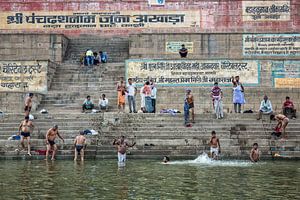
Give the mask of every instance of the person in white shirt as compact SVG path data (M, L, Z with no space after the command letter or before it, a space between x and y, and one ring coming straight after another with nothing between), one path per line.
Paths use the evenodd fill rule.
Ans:
M156 88L154 83L151 79L150 83L151 81L151 99L152 101L153 113L157 112L156 111L156 102L157 88Z
M261 103L258 116L257 120L260 120L262 118L262 114L272 114L273 112L271 101L269 100L267 95L265 95L263 101L262 99Z
M128 81L127 90L128 96L129 112L132 113L132 112L137 113L136 109L136 105L135 98L137 91L137 89L131 78L129 78Z
M102 98L99 99L99 106L100 110L106 110L107 111L109 106L108 99L107 99L105 94L102 94Z

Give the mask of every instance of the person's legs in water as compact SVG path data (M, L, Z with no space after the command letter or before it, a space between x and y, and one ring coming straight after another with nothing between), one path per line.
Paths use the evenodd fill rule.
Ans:
M84 148L82 148L80 152L81 157L81 161L84 161Z
M57 149L57 145L55 143L52 147L53 151L52 150L52 155L51 160L55 160L55 157Z

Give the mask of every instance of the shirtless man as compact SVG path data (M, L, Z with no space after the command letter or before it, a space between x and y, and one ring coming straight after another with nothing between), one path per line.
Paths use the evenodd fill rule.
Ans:
M63 137L59 134L58 130L58 126L56 125L55 125L47 131L46 138L46 144L47 148L46 152L46 156L45 160L47 160L49 155L49 151L52 150L52 156L51 160L55 160L54 159L57 149L57 145L55 143L56 136L58 136L64 143L64 141Z
M81 161L84 161L84 151L86 142L86 138L84 136L84 132L82 131L80 131L80 135L76 136L75 141L74 139L75 150L75 154L74 161L76 161L78 156L79 154L81 158Z
M129 144L127 140L125 140L125 136L121 136L121 138L117 140L115 139L114 138L113 145L116 145L118 150L118 165L121 166L125 166L126 158L126 153L127 147L132 147L136 144L135 142L131 145Z
M189 110L190 108L192 112L192 123L196 122L194 120L194 98L192 94L190 89L188 89L187 92L186 96L186 100L189 106Z
M210 148L211 158L217 160L219 155L220 152L221 154L221 149L219 140L216 136L216 132L214 131L212 131L212 136L210 140Z
M28 155L31 156L30 149L30 134L33 130L34 126L32 122L32 121L29 120L29 116L27 116L29 115L25 116L25 120L21 122L21 124L19 126L19 131L18 135L22 134L21 135L21 144L23 149L25 149L24 140L25 138L27 141L28 151Z
M253 147L251 150L250 155L250 159L252 162L256 162L259 161L260 157L259 151L258 149L258 145L259 144L255 143L254 142Z
M26 97L25 101L25 105L24 109L25 113L25 116L29 116L32 106L32 103L33 93L28 93L30 94Z
M289 122L289 120L285 115L281 114L273 115L274 114L270 115L270 120L275 120L279 123L276 126L276 128L280 128L279 127L282 129L283 137L286 138L287 138L287 136L285 130Z

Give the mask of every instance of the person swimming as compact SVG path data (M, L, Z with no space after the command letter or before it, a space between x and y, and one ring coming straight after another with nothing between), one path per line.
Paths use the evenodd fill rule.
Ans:
M170 160L171 159L167 156L164 156L163 161L162 160L163 164L167 164Z

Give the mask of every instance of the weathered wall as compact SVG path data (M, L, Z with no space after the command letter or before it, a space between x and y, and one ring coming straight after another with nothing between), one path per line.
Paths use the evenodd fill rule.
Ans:
M75 0L66 1L58 0L50 0L46 1L36 0L4 0L0 2L0 10L1 32L7 32L20 33L25 31L44 33L63 33L69 35L78 35L84 33L100 33L106 35L128 35L134 33L148 33L197 32L201 33L216 32L220 33L229 32L283 32L299 32L300 28L300 1L296 0L275 1L209 0L188 0L184 1L176 0L167 0L165 6L149 6L146 0L93 0L89 1ZM66 23L65 16L86 17L91 16L91 20L79 20L70 24ZM168 11L184 16L176 21L174 16L169 16ZM132 16L127 18L130 13L143 16L138 20ZM33 13L40 18L33 21ZM56 21L58 16L63 16L64 20L60 17L60 22ZM22 22L15 17L20 16L22 14ZM128 25L135 25L129 28ZM173 23L171 19L177 22Z
M187 34L178 33L170 34L146 34L130 35L130 58L152 58L173 59L177 59L180 57L178 53L178 48L181 48L181 44L187 44L190 48L187 58L190 59L214 59L218 58L235 59L284 59L297 59L300 55L300 34L294 33L287 34L273 33L263 33L257 34L248 32L246 33L199 33L195 34L191 33ZM262 42L254 42L257 40L267 40Z
M7 60L13 60L17 61L28 60L50 60L54 62L62 62L66 50L68 45L68 40L65 36L56 34L0 34L0 58L2 61Z
M1 61L0 64L0 110L7 113L16 113L23 112L24 106L23 102L24 102L26 94L32 91L35 95L33 101L33 105L32 110L36 111L41 101L43 96L51 86L52 80L56 70L57 64L53 62L47 61Z

